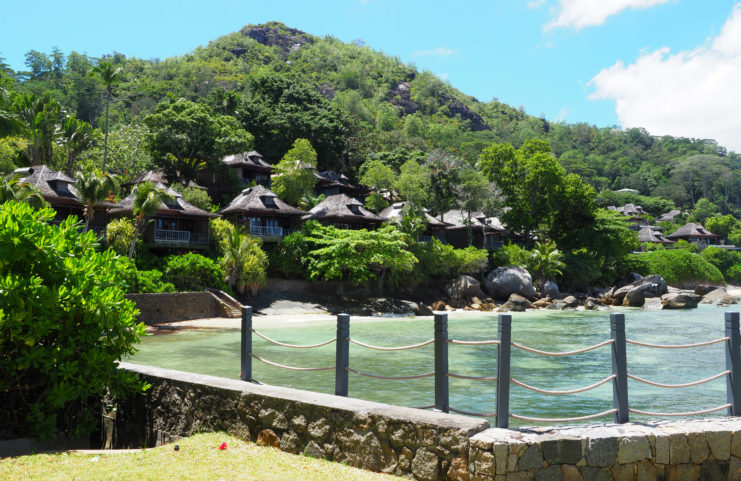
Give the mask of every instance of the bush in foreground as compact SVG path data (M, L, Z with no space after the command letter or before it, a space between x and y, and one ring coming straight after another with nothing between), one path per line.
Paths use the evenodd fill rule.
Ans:
M99 252L95 233L80 234L73 220L66 220L58 228L49 224L55 213L50 209L34 210L24 203L8 202L0 206L0 337L0 429L11 435L35 434L45 438L61 431L73 435L85 433L94 427L95 404L108 388L113 395L124 395L129 389L142 390L146 386L133 375L117 369L117 362L132 352L144 331L144 325L136 323L136 310L133 303L124 299L122 272L126 262L112 251Z
M224 272L216 261L195 253L189 253L182 255L174 255L168 257L164 274L165 281L173 284L178 291L200 291L206 288L226 289L225 278Z

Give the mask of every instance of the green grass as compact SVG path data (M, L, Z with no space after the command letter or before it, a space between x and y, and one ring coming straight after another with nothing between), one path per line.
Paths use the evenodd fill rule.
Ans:
M222 433L199 434L179 441L179 451L175 451L173 444L140 451L117 454L84 454L74 453L42 454L0 459L0 480L92 481L107 480L135 481L144 480L262 480L266 481L283 480L342 480L387 481L405 479L354 468L329 461L291 454L272 448L259 446ZM226 451L217 449L224 442L228 443Z

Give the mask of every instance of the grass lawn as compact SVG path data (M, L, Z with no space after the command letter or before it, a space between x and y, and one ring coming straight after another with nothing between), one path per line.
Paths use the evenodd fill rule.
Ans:
M143 480L258 480L262 481L285 480L347 480L388 481L406 479L393 476L370 472L323 460L289 454L273 448L258 446L222 433L211 433L198 435L178 441L179 451L174 451L174 444L146 450L116 454L82 454L76 453L42 454L10 458L0 458L0 481L25 480L95 481L106 480L136 481ZM224 441L228 445L225 450L217 449Z

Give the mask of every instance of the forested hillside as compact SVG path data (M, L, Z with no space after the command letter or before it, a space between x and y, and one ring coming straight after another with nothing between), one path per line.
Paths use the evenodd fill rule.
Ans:
M700 197L710 199L723 214L741 208L741 158L710 140L652 136L642 129L624 130L548 121L494 100L485 103L464 94L429 72L421 72L358 41L350 45L331 37L321 38L273 22L226 35L177 58L143 60L116 53L107 58L118 71L111 88L109 115L108 168L128 178L156 164L178 172L214 166L218 156L231 148L254 147L271 163L277 163L298 137L308 139L318 154L318 168L339 170L357 181L362 163L376 158L397 169L408 159L420 159L440 149L468 164L475 164L483 148L493 143L511 143L516 149L531 137L548 141L560 164L600 191L630 187L647 196L663 197L679 207L692 208ZM75 52L64 53L56 49L48 54L32 50L26 54L27 71L15 72L0 62L4 77L1 109L15 110L25 122L37 124L32 136L8 136L0 139L0 171L41 161L68 170L78 162L101 162L106 106L106 85L89 74L100 61ZM212 144L205 142L173 157L146 147L147 136L156 135L165 144L169 120L189 125L208 123ZM196 103L177 112L166 106L181 97ZM600 203L607 204L614 199L605 196ZM4 129L12 134L12 122Z

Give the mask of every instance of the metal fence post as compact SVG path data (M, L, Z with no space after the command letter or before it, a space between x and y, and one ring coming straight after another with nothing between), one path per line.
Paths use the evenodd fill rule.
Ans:
M241 306L241 366L240 379L243 381L253 381L252 376L252 360L251 356L252 350L252 306Z
M614 341L612 344L612 372L616 377L613 381L613 405L616 410L615 417L615 423L627 423L629 419L628 390L627 383L627 362L626 349L625 318L624 314L610 314L611 337Z
M434 313L434 329L435 383L435 409L444 412L449 412L449 390L448 367L448 317L447 313Z
M498 317L498 337L499 343L497 353L497 368L496 411L497 415L496 422L496 427L501 428L508 428L509 412L510 364L511 366L511 315L500 314Z
M727 402L731 405L728 409L728 416L741 416L741 335L739 327L739 312L725 312L725 336L730 339L726 342L726 368L731 371L727 378Z
M335 395L348 397L348 373L347 368L349 365L349 338L350 334L349 330L350 318L349 314L337 314L337 321L336 357L335 372Z

